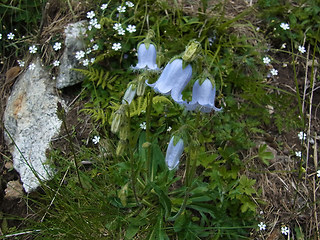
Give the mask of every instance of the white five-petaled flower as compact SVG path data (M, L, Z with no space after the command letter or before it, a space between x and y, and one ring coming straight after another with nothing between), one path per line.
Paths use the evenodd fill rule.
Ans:
M94 26L98 24L98 20L95 18L94 18L90 20L89 23L90 25Z
M320 177L320 170L317 170L317 177Z
M303 53L307 52L306 51L304 46L299 46L298 49L299 52L303 54Z
M15 33L14 35L11 31L8 35L7 33L7 37L9 40L13 40L15 36Z
M56 51L57 51L61 49L61 45L63 45L59 42L57 42L53 45L53 49Z
M298 138L301 140L306 140L306 134L305 133L301 131L301 132L298 133Z
M118 29L118 34L121 35L125 35L125 30L123 28L119 28L121 29Z
M146 130L146 122L142 122L140 125L140 128L144 130Z
M281 233L285 235L288 235L290 231L288 227L286 226L282 226L281 229Z
M258 223L259 230L262 231L262 230L266 230L266 224L265 224L262 222L261 221L259 225Z
M273 76L279 75L278 74L278 70L277 70L273 68L270 72Z
M134 5L132 2L128 1L126 1L125 4L129 7L133 7Z
M25 63L25 62L21 60L17 60L18 64L20 67L24 67Z
M121 43L113 43L112 48L113 50L117 51L121 49Z
M118 31L120 29L122 29L122 27L121 23L115 23L113 27L113 29L117 30Z
M100 136L94 136L92 140L93 143L95 144L99 143L100 139Z
M169 132L173 129L172 128L170 125L167 129L167 132Z
M85 56L85 52L81 50L79 51L77 51L75 56L77 60L79 60Z
M281 23L280 26L283 30L289 30L290 28L289 24L287 23Z
M108 4L102 4L101 6L101 10L105 10L108 6Z
M37 51L37 47L34 45L33 45L29 47L29 52L33 54L35 54Z
M126 7L124 6L121 6L117 7L118 12L121 13L122 13L126 11Z
M92 63L94 63L95 59L96 58L91 58L90 61Z
M84 67L85 66L88 66L89 64L89 60L88 59L84 59L82 63Z
M2 39L2 34L0 32L0 39Z
M95 43L92 47L93 52L94 51L98 50L99 46L96 44Z
M285 49L286 47L286 43L284 43L281 45L281 49Z
M34 70L36 66L33 62L32 64L29 65L29 69L32 70Z
M90 11L88 12L87 13L87 18L91 19L95 17L95 15L94 11Z
M264 57L263 60L264 65L265 64L269 64L271 61L272 60L268 57Z
M136 32L136 26L134 25L127 25L129 26L125 29L130 33Z
M60 65L60 61L59 60L55 60L53 63L53 67L54 66L56 67Z
M296 156L301 158L302 154L301 151L296 151L295 154Z

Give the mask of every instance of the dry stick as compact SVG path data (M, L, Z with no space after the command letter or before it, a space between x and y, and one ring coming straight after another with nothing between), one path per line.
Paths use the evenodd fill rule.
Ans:
M310 138L311 127L312 111L312 103L314 90L315 82L316 79L315 78L317 72L317 68L315 66L313 73L312 71L311 82L312 87L311 89L311 93L309 107L309 118L308 123L307 140L307 149L306 166L306 174L305 183L307 180L307 176L308 164L309 156ZM309 52L310 45L308 46L308 50Z
M302 113L304 113L304 108L306 95L306 91L308 87L307 88L308 72L308 66L309 56L310 44L308 47L306 59L305 77L304 82L304 90L303 94L302 109Z

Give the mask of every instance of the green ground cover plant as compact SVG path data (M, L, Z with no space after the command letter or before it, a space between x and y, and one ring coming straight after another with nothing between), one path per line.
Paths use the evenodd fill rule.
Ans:
M1 227L5 238L17 236L19 231L31 239L267 239L274 234L281 239L318 239L317 227L303 228L302 224L290 220L273 225L259 213L268 202L263 198L263 189L257 186L257 175L271 170L275 156L269 151L266 143L259 144L257 139L268 139L271 127L274 134L282 134L289 131L301 131L301 142L313 140L307 109L313 106L312 95L318 78L316 74L319 32L319 4L315 1L289 2L261 0L230 17L227 13L228 1L214 3L205 0L197 2L197 8L190 13L176 1L153 1L149 0L125 1L90 1L81 17L88 20L87 31L84 36L87 49L75 53L75 57L83 67L75 70L84 74L84 81L81 88L81 99L86 103L79 113L89 115L93 128L88 139L80 139L80 143L72 140L78 138L75 128L67 125L66 113L60 107L57 112L64 125L69 151L54 148L47 154L57 172L55 177L43 185L37 193L26 197L32 206L33 217L26 220L24 229ZM10 42L9 29L16 25L22 28L23 34L30 35L34 26L41 21L41 14L29 16L30 11L43 9L43 3L38 1L32 5L27 1L21 1L15 5L5 5L0 11L4 11L4 18L10 19L1 29L3 57L8 52L15 52L19 60L20 52L12 47L20 41ZM306 148L291 152L297 168L292 172L301 183L311 175L318 185L317 165L308 164L308 157L315 159ZM302 89L298 81L304 70L299 62L309 61L310 89ZM283 67L291 72L290 89L282 88L276 81ZM55 51L59 51L64 42L58 34L52 37L50 43ZM40 54L39 41L23 47L32 54ZM52 69L59 67L60 62L56 55L48 53ZM22 26L20 22L30 18L30 25ZM317 201L306 201L316 208ZM72 9L72 0L66 6ZM259 20L250 21L250 15ZM266 230L272 231L267 236ZM36 33L32 40L36 41Z

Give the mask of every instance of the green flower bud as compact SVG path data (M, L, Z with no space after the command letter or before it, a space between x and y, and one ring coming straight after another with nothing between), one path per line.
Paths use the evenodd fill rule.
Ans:
M182 59L187 62L189 62L194 61L197 57L198 54L201 49L201 44L198 42L194 40L191 40L186 48L185 52L183 54Z
M123 155L124 152L127 144L126 145L126 141L120 140L118 143L116 151L116 155L119 156Z
M128 128L125 123L124 126L121 127L119 133L119 138L122 140L126 140L128 137Z
M121 105L119 109L113 114L113 118L111 126L111 130L113 133L117 133L125 118L125 116L124 105Z
M139 96L143 96L145 91L146 86L144 78L146 76L142 75L140 77L139 75L137 86L137 95Z

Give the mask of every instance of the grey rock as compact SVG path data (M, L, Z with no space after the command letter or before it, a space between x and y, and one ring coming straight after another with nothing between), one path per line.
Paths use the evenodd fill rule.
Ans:
M72 86L83 81L84 76L79 72L72 70L72 68L81 68L78 61L75 57L76 52L85 49L85 44L83 40L83 35L86 31L85 24L86 26L86 21L80 21L72 24L68 24L65 29L65 49L63 54L60 60L61 65L60 65L56 83L56 88L61 89L70 86Z
M28 193L34 190L39 186L41 181L49 180L53 174L53 170L47 161L45 151L49 148L49 144L52 138L59 133L61 123L56 114L57 104L59 100L55 93L55 84L54 80L50 79L49 73L42 68L39 58L35 63L36 67L34 70L29 69L19 76L8 99L4 115L4 125L10 136L5 133L5 139L8 145L13 158L13 167L19 172L24 189Z

